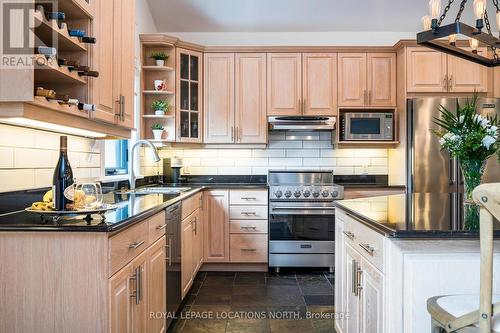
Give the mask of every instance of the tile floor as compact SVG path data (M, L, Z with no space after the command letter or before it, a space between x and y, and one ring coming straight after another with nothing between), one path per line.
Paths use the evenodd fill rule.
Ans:
M235 272L200 272L197 276L191 289L183 303L180 317L171 324L169 332L195 333L223 333L227 332L252 333L291 333L295 332L304 333L335 333L333 317L334 308L333 289L334 278L333 274L322 271L300 270L290 270L279 273Z

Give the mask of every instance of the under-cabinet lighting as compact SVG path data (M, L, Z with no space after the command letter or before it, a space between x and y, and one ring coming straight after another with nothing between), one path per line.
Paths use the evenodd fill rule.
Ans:
M103 138L107 136L106 134L72 127L54 124L26 118L16 117L9 118L0 118L0 123L32 128L73 135L80 136L96 138Z

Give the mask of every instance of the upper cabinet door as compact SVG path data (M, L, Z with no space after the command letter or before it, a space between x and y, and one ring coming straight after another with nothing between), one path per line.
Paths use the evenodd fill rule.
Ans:
M204 75L205 79L204 90L204 111L205 109L204 123L205 143L233 143L235 138L234 117L234 53L206 53L204 56Z
M447 58L446 54L421 47L407 47L407 92L412 92L416 93L421 92L447 92Z
M302 113L301 86L301 53L267 53L267 115L298 115Z
M367 53L368 95L368 106L379 106L396 107L396 53Z
M260 53L255 54L249 53L243 53L241 54L236 54L236 62L235 73L236 77L235 84L235 119L236 133L235 138L237 143L267 143L267 137L266 100L266 53Z
M454 56L448 56L448 86L450 92L488 92L488 68ZM486 56L486 48L478 49L478 54Z
M115 83L121 86L121 94L122 98L121 113L118 124L125 127L130 128L134 128L134 92L135 70L135 0L121 0L121 26L118 32L114 31L120 36L114 38L121 38L121 49L114 61L117 61L121 63L121 78Z
M338 84L339 106L344 107L355 106L353 107L364 106L367 104L367 97L368 93L367 88L367 68L366 64L367 60L366 53L338 53L338 73L339 77Z
M307 115L337 115L337 53L303 53L303 104L304 106L303 113Z
M177 49L176 56L177 71L176 72L177 79L176 79L178 89L176 99L177 142L183 142L202 143L202 130L200 126L202 123L201 101L200 103L202 79L201 71L202 53L183 49Z

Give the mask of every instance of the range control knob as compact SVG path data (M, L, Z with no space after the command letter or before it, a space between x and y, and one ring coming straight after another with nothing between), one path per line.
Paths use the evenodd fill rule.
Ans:
M307 198L308 197L312 194L311 193L309 190L305 190L303 193L303 196Z
M278 198L280 198L283 194L281 190L278 190L274 192L275 196Z
M329 192L325 190L324 189L321 193L323 197L327 197L329 194Z
M301 196L301 192L298 190L297 189L294 193L294 195L297 199L298 198Z
M285 191L285 196L286 198L290 198L292 194L293 193L289 190Z
M339 194L338 191L335 190L331 192L331 195L333 198L338 197Z
M316 190L317 191L313 191L313 197L317 198L318 196L319 198L320 192Z

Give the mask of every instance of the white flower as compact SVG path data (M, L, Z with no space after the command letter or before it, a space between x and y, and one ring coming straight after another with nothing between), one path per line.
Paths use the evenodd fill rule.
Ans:
M463 123L465 118L464 114L463 116L462 114L459 118L459 123Z
M483 128L487 128L487 127L490 123L490 121L486 118L478 114L476 114L473 119L475 123L480 124Z
M493 125L493 126L490 127L487 131L488 135L492 136L496 138L497 138L498 134L498 127Z
M491 145L494 145L492 144L496 143L496 139L493 137L489 135L487 135L483 138L482 142L483 146L487 149L490 149Z

